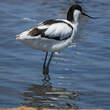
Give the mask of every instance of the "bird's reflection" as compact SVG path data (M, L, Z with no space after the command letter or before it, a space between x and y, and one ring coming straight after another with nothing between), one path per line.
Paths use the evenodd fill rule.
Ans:
M22 94L24 101L22 104L26 106L38 107L42 107L57 108L73 108L77 109L78 107L72 102L77 101L79 101L78 93L77 92L69 91L68 91L64 88L56 88L52 87L51 83L47 82L43 82L43 84L41 85L32 85L32 86L28 88L28 90L23 93Z

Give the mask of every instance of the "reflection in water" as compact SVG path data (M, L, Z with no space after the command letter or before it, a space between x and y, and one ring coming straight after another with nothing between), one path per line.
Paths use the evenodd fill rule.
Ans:
M22 93L24 100L24 102L22 104L26 106L39 107L59 108L63 107L61 108L73 108L77 109L78 108L73 102L72 104L72 100L79 101L78 93L76 92L68 91L64 88L56 88L52 87L51 83L45 81L44 83L43 81L43 85L32 85L32 87L28 88L28 91L27 91L23 93Z

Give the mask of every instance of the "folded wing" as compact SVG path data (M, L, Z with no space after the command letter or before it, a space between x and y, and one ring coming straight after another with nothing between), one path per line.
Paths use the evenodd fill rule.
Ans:
M29 32L29 36L30 35L34 37L41 35L39 36L50 39L59 40L65 40L70 37L71 37L72 33L73 33L73 29L72 26L67 23L63 21L55 20L50 20L46 21L40 24L34 28Z

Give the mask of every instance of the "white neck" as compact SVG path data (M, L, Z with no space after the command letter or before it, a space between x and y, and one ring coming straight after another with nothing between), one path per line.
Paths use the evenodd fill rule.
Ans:
M81 13L79 10L75 10L73 14L74 22L74 24L78 25L79 23L79 17Z

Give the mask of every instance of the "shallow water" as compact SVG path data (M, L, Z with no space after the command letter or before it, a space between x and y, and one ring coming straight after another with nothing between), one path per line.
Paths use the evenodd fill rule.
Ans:
M42 79L43 78L42 71L42 65L44 58L43 52L34 50L23 45L23 44L16 40L15 35L29 28L34 26L38 23L44 20L52 18L66 18L66 14L67 10L73 2L72 0L46 0L24 0L12 1L7 0L3 1L0 1L0 63L0 107L16 107L22 105L37 107L50 107L61 108L59 107L68 108L101 108L110 109L110 47L110 11L110 1L106 0L100 1L102 0L76 0L78 4L82 5L87 11L88 15L99 17L98 19L89 19L86 17L82 17L80 23L80 30L76 39L73 46L66 49L60 53L55 55L51 63L50 70L50 74L51 78L50 82L43 82Z

